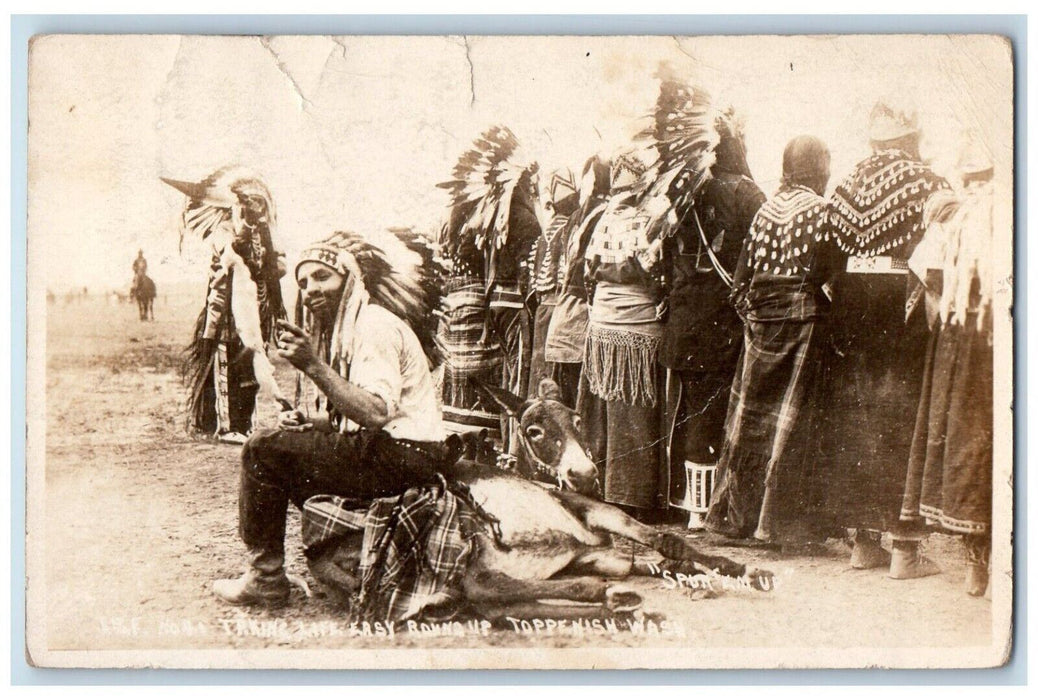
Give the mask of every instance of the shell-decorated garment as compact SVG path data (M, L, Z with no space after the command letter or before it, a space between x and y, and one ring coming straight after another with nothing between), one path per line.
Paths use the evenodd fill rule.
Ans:
M825 223L827 216L826 201L808 188L799 186L781 190L760 208L751 227L748 245L748 263L756 273L787 277L804 277L810 272L814 262L814 255L817 245L830 240L829 230Z
M946 181L934 173L929 166L898 150L878 152L864 160L836 189L832 196L829 217L836 243L842 251L851 256L868 257L888 255L898 257L907 257L924 233L923 209L929 197L936 192L950 189Z

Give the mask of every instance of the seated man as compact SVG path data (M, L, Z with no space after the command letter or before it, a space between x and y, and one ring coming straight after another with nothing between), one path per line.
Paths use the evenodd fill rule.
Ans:
M304 411L326 408L328 421L312 421L298 409L280 414L278 430L256 431L243 447L239 503L240 535L248 550L248 571L239 578L214 581L215 594L231 604L280 604L288 599L290 588L284 569L284 534L288 502L300 508L311 495L326 494L368 500L402 492L409 487L434 481L437 472L453 462L446 446L431 368L439 359L434 340L438 287L430 283L432 270L420 266L407 273L396 268L385 252L352 233L338 233L305 249L296 268L301 326L280 322L277 351L304 375L301 379L301 395L315 397L299 404ZM416 239L402 243L428 261Z

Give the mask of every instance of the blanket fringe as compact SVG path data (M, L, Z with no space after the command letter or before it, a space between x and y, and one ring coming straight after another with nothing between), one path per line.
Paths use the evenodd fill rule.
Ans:
M620 401L628 405L656 405L658 400L657 381L657 360L661 340L658 336L631 331L602 328L592 325L586 342L584 370L586 374L590 391L595 395L607 401Z

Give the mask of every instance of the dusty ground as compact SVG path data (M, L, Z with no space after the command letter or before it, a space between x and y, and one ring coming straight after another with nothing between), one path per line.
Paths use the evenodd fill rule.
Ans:
M236 537L237 448L189 436L184 432L183 391L177 376L177 353L189 336L197 299L164 301L160 295L154 323L139 323L135 308L97 300L49 305L48 316L46 510L47 638L51 649L224 648L292 647L507 646L588 644L587 638L569 635L533 636L506 630L467 636L421 636L398 628L392 638L365 636L324 600L296 593L290 606L276 613L233 610L217 602L208 590L210 579L240 573L241 549ZM966 596L962 585L964 562L958 541L934 536L926 547L943 568L943 574L917 581L890 581L882 571L850 571L846 546L834 540L818 552L794 554L743 548L722 550L729 556L772 569L779 577L772 593L732 591L706 601L666 587L660 579L636 579L632 584L645 594L647 610L663 614L675 636L654 638L654 645L715 646L923 647L987 644L990 638L991 602ZM292 515L287 546L291 571L309 577L300 553L298 518ZM596 646L644 644L645 636L620 628L594 637ZM274 409L264 406L268 420Z

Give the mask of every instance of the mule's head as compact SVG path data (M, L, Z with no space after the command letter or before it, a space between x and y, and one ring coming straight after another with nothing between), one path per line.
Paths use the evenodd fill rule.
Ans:
M599 481L598 470L584 445L579 416L562 402L560 389L554 381L546 378L539 383L537 399L525 400L500 388L483 385L483 389L511 416L519 421L519 441L521 448L518 467L523 474L532 478L547 477L562 487L588 495L598 495Z

